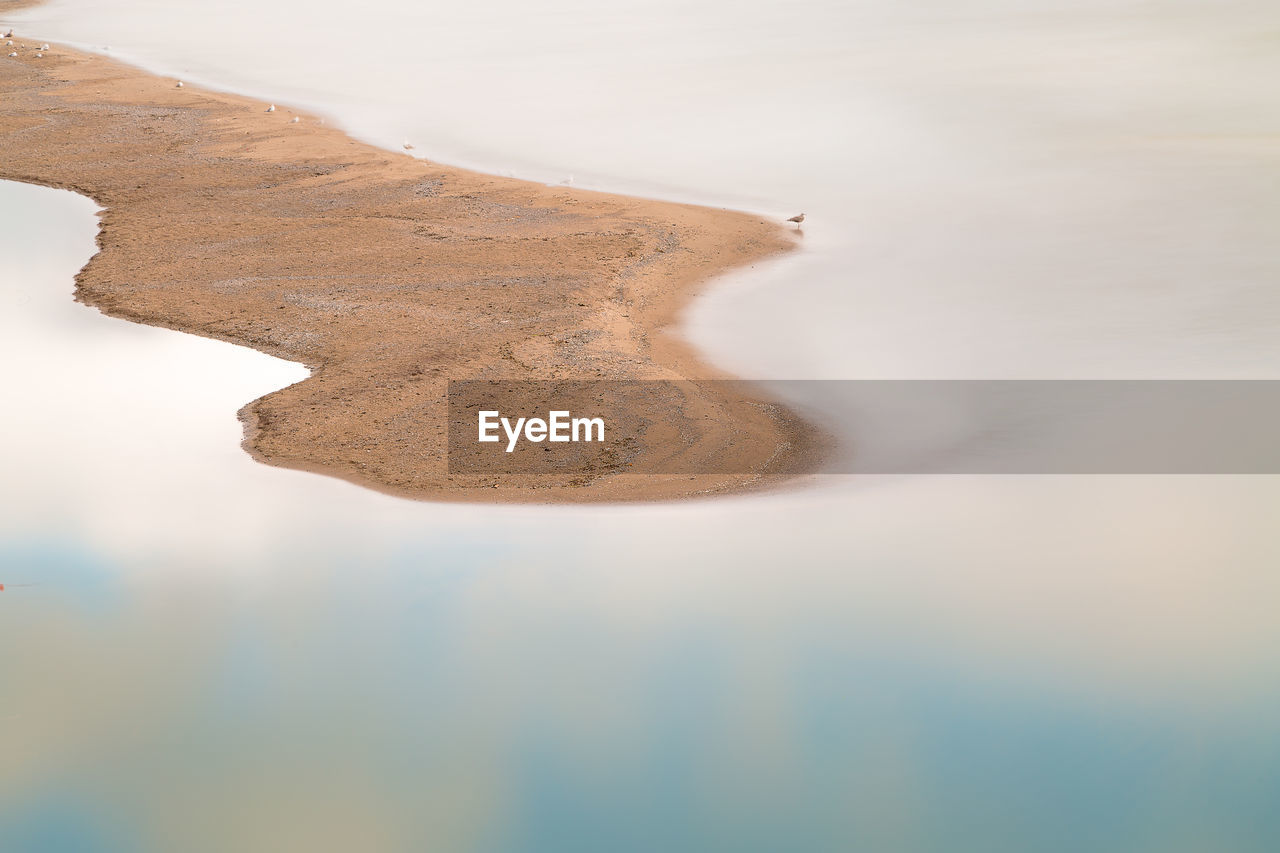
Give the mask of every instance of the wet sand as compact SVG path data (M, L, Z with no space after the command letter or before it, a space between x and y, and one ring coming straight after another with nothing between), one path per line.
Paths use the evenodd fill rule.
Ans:
M36 59L36 39L16 33L27 48L0 63L0 177L75 190L102 205L99 251L77 277L76 299L109 315L242 344L311 367L312 377L244 406L245 448L264 463L332 475L395 494L424 499L507 501L588 501L668 499L770 486L815 468L823 443L814 429L779 404L724 395L715 385L696 385L677 404L659 401L676 427L643 434L630 453L638 471L651 456L677 460L670 471L733 470L735 474L636 475L609 464L576 474L450 475L445 455L449 421L445 392L450 379L725 379L667 330L708 278L787 250L794 239L780 224L742 213L547 186L450 168L369 146L311 116L234 95L207 91L57 45Z

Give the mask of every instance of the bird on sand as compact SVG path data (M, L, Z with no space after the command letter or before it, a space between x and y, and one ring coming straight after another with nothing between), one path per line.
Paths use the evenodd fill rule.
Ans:
M14 34L13 30L9 29L7 33L6 33L4 37L7 38L12 38Z
M785 221L791 222L796 224L798 230L800 226L806 219L804 212L797 215L789 218Z
M276 111L276 105L272 104L264 111L270 113Z
M176 88L182 88L184 87L184 83L182 81L178 81L176 84Z
M301 118L296 116L292 118L291 123L299 123Z

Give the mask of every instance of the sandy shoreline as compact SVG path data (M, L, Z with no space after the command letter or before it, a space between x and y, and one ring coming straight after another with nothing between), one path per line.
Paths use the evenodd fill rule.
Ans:
M702 457L733 455L735 475L659 476L595 470L590 477L449 475L445 466L446 384L449 379L725 379L666 329L708 278L789 249L793 241L781 226L748 214L555 187L453 169L374 148L283 106L270 113L256 100L199 89L56 45L40 59L29 48L0 62L0 177L78 191L102 205L99 252L77 276L77 299L113 316L243 344L312 367L313 377L244 406L245 448L264 463L332 475L395 494L424 499L507 501L651 500L759 488L814 469L824 443L812 428L780 405L723 396L715 386L699 386L670 416L700 431L685 447L640 445L637 453L680 457L680 470L697 471Z

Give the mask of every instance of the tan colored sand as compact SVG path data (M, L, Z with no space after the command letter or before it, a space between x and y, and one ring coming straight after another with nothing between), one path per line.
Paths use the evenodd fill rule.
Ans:
M712 387L690 396L680 413L706 431L690 447L639 447L640 454L682 455L681 470L698 470L699 454L734 454L741 474L688 477L596 472L590 477L448 475L445 462L446 380L484 378L708 378L721 376L664 330L708 278L788 249L792 240L779 224L741 213L545 186L444 167L362 144L318 120L241 97L206 91L56 45L45 55L0 61L0 177L76 190L103 206L98 253L77 277L77 299L110 315L233 342L311 366L312 378L252 402L241 411L248 451L265 463L329 474L406 496L447 500L566 501L662 499L759 487L813 468L820 443L811 429L784 408L725 399Z

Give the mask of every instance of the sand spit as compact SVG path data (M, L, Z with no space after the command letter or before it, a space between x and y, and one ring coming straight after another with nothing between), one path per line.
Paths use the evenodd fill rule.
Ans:
M230 341L311 366L312 378L249 403L242 411L246 449L264 463L332 475L405 496L438 500L547 501L652 500L759 488L814 469L821 441L810 427L780 405L725 397L713 386L698 385L669 415L698 434L673 448L670 428L632 448L632 460L651 454L680 457L680 471L697 471L701 454L735 458L732 475L636 475L614 466L568 475L449 475L446 463L446 382L451 379L724 379L665 329L707 278L788 249L793 239L781 225L742 213L546 186L445 167L361 143L308 115L238 96L207 91L53 44L42 56L0 57L0 178L73 189L102 205L99 251L77 277L77 299L112 316Z

